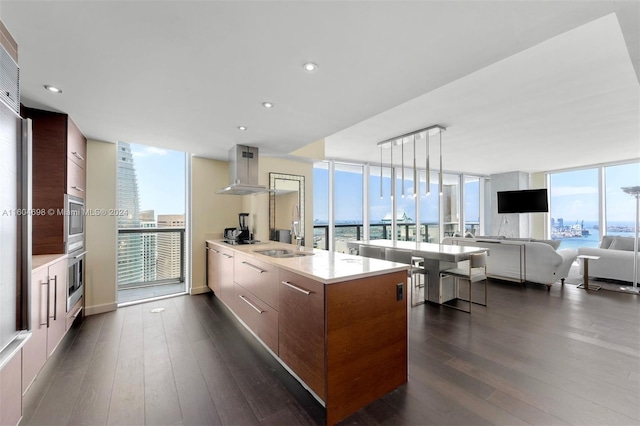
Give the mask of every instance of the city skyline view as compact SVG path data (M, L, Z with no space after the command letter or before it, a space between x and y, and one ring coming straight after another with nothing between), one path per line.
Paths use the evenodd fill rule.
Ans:
M149 147L119 142L117 149L118 154L117 195L118 208L130 212L127 216L118 217L118 228L138 228L142 229L179 228L174 232L118 232L117 270L119 293L140 285L161 281L180 282L184 280L183 266L185 213L184 159L186 154ZM160 208L173 213L165 215ZM182 185L180 188L180 173L182 177Z

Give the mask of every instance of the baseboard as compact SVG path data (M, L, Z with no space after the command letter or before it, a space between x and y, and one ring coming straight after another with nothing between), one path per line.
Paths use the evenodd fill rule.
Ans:
M84 308L85 314L85 315L90 316L90 315L99 314L107 312L114 311L117 309L117 305L116 301L111 303L103 304L100 305L88 306Z
M192 287L189 294L194 295L210 292L210 288L207 286L203 286L199 287Z

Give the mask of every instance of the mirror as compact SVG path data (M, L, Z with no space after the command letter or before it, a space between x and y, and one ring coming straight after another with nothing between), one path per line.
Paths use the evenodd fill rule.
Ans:
M295 205L299 207L299 223L297 227L302 238L302 243L304 246L304 232L305 228L304 221L305 214L304 209L304 191L305 185L304 180L304 176L275 173L269 173L270 187L269 217L270 229L270 240L292 243L297 243L292 238L291 232L292 228L292 222L298 219Z

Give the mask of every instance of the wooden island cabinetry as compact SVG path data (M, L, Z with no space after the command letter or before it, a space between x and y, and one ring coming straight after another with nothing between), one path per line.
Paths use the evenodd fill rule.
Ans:
M229 256L233 256L233 269L229 270L219 257L208 255L208 286L215 289L215 280L220 279L221 294L216 294L235 315L296 377L326 408L327 424L334 424L406 382L407 378L407 304L405 296L406 266L378 260L371 260L348 255L317 251L312 255L288 258L272 258L252 252L253 248L245 246L230 247L216 241L207 241L208 251L230 251ZM267 243L259 247L288 248L293 246L276 243ZM230 298L225 290L228 285L233 285L233 294Z

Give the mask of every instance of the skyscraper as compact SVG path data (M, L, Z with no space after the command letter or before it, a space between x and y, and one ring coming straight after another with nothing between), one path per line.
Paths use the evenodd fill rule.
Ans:
M137 178L131 148L128 143L118 142L117 151L117 207L119 211L126 210L128 215L118 216L117 220L118 228L140 228L140 208ZM143 263L143 243L141 234L126 234L118 233L117 267L118 285L141 282L144 274Z
M181 255L182 251L180 233L178 232L164 232L158 234L157 249L158 256L157 279L174 279L182 276L181 265ZM185 214L177 215L158 215L157 222L159 228L184 228L185 224Z
M155 281L157 278L157 265L158 257L157 253L158 237L158 233L142 233L143 281L148 282ZM140 212L140 228L157 228L157 223L155 219L155 210L145 210Z

